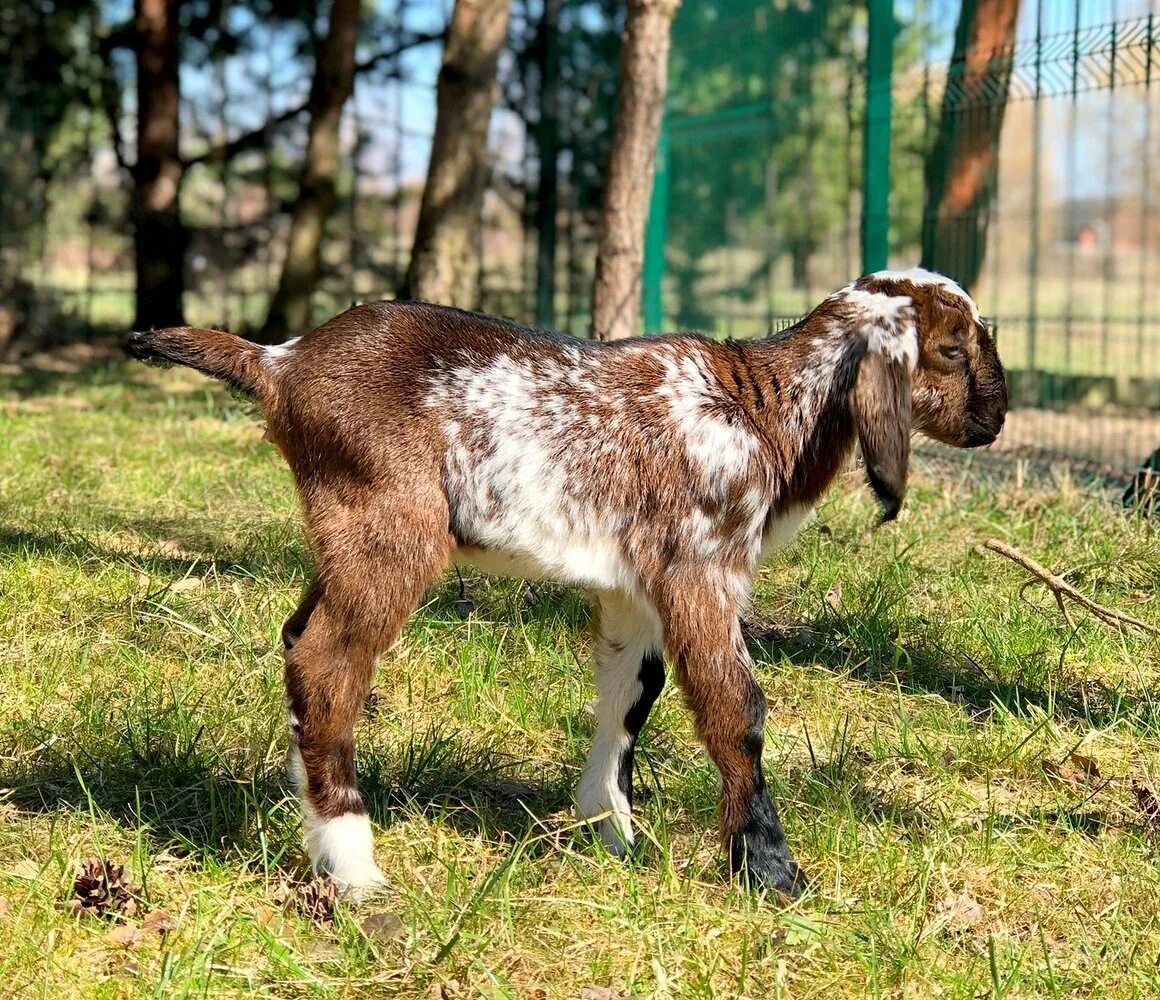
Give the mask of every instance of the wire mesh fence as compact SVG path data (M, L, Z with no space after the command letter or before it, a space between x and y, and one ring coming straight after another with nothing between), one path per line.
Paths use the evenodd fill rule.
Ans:
M670 109L666 119L665 183L653 211L667 215L663 252L654 247L649 293L659 325L701 328L728 335L757 335L802 312L867 265L868 198L885 185L890 211L883 255L893 267L925 262L969 285L994 326L1010 376L1014 410L996 451L1048 463L1059 458L1097 475L1128 478L1160 444L1160 330L1155 288L1160 257L1155 158L1160 137L1160 103L1155 98L1157 17L1153 2L1118 0L920 0L882 4L835 1L775 5L746 0L682 6L675 27ZM885 86L889 92L889 154L867 154L868 95ZM888 77L874 76L868 46L884 7L893 41Z
M17 69L0 80L0 354L122 334L133 323L135 294L132 198L136 121L132 52L111 46L124 5L100 4L68 23L69 83L53 77L52 90L68 106L49 121L37 69L55 23L39 4L0 19L0 55L16 56ZM601 177L610 129L622 13L612 0L514 0L510 46L500 63L500 91L489 137L489 180L483 208L481 308L528 321L536 318L581 332L586 328ZM307 102L320 28L264 4L219 5L224 23L183 30L179 199L184 258L184 311L188 321L247 333L260 329L278 278L306 140ZM313 317L319 321L357 301L391 297L399 286L409 258L434 121L435 90L448 5L438 0L405 0L375 14L378 34L360 45L353 93L343 112L337 200L323 243L321 279L313 295ZM543 17L551 5L554 29L546 36ZM555 95L546 113L543 98L546 83ZM540 169L549 152L555 169ZM41 40L21 47L20 35Z
M1160 216L1160 133L1155 0L708 0L681 5L674 28L670 91L648 239L644 312L647 328L694 328L719 336L756 336L800 314L868 266L930 263L968 283L997 332L1016 408L996 451L1049 462L1062 459L1106 476L1128 478L1160 444ZM0 82L0 349L121 334L133 320L134 274L131 198L135 115L132 58L109 42L112 4L6 7L0 38L10 69ZM598 208L612 114L622 10L615 0L516 0L489 142L491 173L484 207L482 309L584 333L586 329ZM275 5L227 4L188 42L182 66L180 211L188 320L247 332L260 327L278 277L304 147L314 25L287 19ZM343 118L337 204L327 230L313 312L319 320L357 301L391 296L406 269L427 159L445 5L434 0L404 0L377 17L375 37L359 47L359 72Z

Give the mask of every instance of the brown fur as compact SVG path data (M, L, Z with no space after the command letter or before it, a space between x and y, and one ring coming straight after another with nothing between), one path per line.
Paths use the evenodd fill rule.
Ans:
M631 599L654 610L698 731L722 777L721 827L733 861L785 890L801 887L761 773L763 701L737 623L764 539L826 492L857 439L886 518L903 503L912 426L956 446L986 443L999 431L1007 404L1002 370L990 338L968 298L906 273L869 276L831 297L789 332L751 343L719 343L688 335L603 345L585 344L485 316L418 303L379 303L350 310L273 355L223 333L182 329L134 335L132 353L192 365L255 396L296 480L317 565L315 581L285 628L287 688L311 806L323 818L363 809L354 787L353 728L371 679L374 658L392 644L428 584L452 559L485 560L511 556L513 573L544 549L548 576L557 539L579 539L593 564L604 558L631 575ZM627 638L605 634L608 656L623 652ZM599 592L605 583L583 579L560 577ZM899 353L917 344L913 371ZM551 504L537 508L536 489L550 491ZM511 547L504 537L540 539Z

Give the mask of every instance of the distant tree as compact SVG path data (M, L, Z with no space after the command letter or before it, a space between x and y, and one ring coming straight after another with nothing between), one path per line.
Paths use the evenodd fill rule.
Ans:
M487 179L487 130L496 95L496 71L499 55L507 38L511 0L456 0L446 35L443 59L437 85L435 130L410 263L398 295L466 307L475 306L479 296L483 197Z
M925 176L926 202L923 215L922 266L947 274L970 290L977 282L985 253L990 210L997 184L999 143L1007 102L1020 0L962 0L936 140L926 161Z
M310 121L298 195L292 209L288 243L278 285L273 297L260 340L272 342L302 331L309 325L311 298L319 276L322 238L336 201L336 180L340 165L339 130L343 108L352 91L359 24L360 0L333 0L327 33L318 52L308 108Z
M134 324L138 329L183 323L184 259L186 233L181 221L179 199L184 167L180 155L180 84L179 17L181 0L136 0L133 41L137 78L137 159L132 169L134 185L133 210L136 268L136 314Z
M559 201L560 103L560 43L559 16L563 0L544 0L543 10L537 32L535 46L539 88L539 110L533 135L539 164L536 198L537 230L536 311L537 321L549 327L555 326L555 291L557 228Z
M641 274L644 252L644 235L653 180L657 145L664 111L672 21L680 0L629 0L624 40L622 45L616 114L600 224L592 304L591 337L609 341L629 337L635 334L641 306Z
M55 175L79 175L89 170L84 138L90 118L85 110L94 77L91 38L97 14L92 0L59 0L51 4L9 4L0 9L0 64L3 68L3 82L0 86L0 351L33 331L34 315L39 313L41 291L30 282L24 268L33 261L42 264L52 183Z

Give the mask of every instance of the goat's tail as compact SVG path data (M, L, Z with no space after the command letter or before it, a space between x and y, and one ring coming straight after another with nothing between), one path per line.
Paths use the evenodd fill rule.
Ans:
M276 388L275 373L263 359L264 350L261 346L227 332L193 327L174 327L162 329L131 333L125 346L128 355L143 361L158 363L172 363L192 368L204 374L227 383L233 390L261 402L270 402Z

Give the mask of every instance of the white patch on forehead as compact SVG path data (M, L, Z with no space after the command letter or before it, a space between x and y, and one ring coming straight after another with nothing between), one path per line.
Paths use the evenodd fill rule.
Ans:
M919 267L900 270L885 270L873 273L870 277L891 280L906 280L915 284L938 287L960 298L969 307L973 320L980 321L980 315L977 305L968 293L954 280L944 275Z

